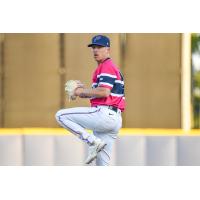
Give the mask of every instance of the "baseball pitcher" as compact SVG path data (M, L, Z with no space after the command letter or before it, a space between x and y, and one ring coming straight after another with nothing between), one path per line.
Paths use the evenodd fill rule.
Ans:
M110 57L110 42L109 38L103 35L98 35L92 38L92 43L87 46L92 48L93 55L98 64L93 74L92 81L92 88L85 88L84 84L77 80L70 80L65 84L65 88L70 100L75 100L78 98L90 98L91 107L79 107L59 110L56 114L56 120L60 125L80 138L80 139L88 144L88 156L85 162L86 164L90 164L94 160L96 160L96 166L104 166L109 165L113 144L122 125L122 121L121 112L123 112L125 107L124 84L124 79L117 66L115 65ZM86 129L93 130L92 134L87 132Z

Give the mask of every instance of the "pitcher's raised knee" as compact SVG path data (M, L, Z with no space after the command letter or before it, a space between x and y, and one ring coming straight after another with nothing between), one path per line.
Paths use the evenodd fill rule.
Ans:
M63 113L62 114L62 110L60 110L56 112L55 117L58 123L59 121L60 123L60 119Z

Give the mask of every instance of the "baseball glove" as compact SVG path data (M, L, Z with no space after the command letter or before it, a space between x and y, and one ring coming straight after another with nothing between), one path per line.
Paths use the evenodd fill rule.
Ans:
M71 100L75 100L77 96L75 95L75 91L76 89L81 87L83 88L84 86L80 81L76 80L70 80L66 82L65 85L65 90L69 98L69 102Z

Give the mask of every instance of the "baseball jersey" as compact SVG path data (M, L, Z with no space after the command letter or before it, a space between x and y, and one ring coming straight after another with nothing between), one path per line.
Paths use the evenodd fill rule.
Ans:
M92 88L101 87L107 88L111 90L111 92L109 96L104 98L96 98L94 97L90 99L91 106L105 105L112 106L119 108L123 112L125 108L125 104L124 85L124 79L122 75L117 67L110 58L107 58L106 60L99 64L93 74L92 83Z

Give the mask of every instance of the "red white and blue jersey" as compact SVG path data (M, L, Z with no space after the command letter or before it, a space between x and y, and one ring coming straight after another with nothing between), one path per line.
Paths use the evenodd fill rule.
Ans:
M99 64L95 71L94 70L92 81L92 88L101 87L107 88L111 90L111 92L109 96L104 98L90 98L91 106L105 105L112 106L119 108L123 112L125 108L125 104L124 85L124 79L122 75L117 67L113 62L112 59L109 58Z

